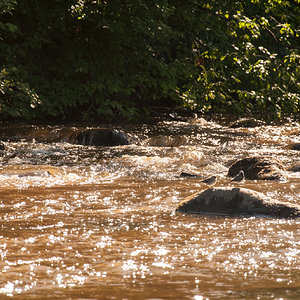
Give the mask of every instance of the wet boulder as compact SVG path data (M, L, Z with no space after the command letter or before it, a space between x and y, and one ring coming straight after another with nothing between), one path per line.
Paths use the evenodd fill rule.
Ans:
M293 172L300 172L300 163L297 163L288 168L288 171Z
M181 202L175 211L186 213L197 214L230 215L228 216L268 216L282 218L289 218L300 217L300 207L296 206L292 206L279 202L274 201L270 199L263 194L249 189L241 188L230 188L232 187L223 188L217 187L219 188L210 188L192 196Z
M275 158L271 157L259 156L253 157L247 157L236 162L231 166L228 172L228 176L233 177L237 175L240 170L244 170L245 178L251 180L278 180L285 179L287 176L285 172L285 169L281 161Z
M294 144L289 148L292 150L296 150L300 151L300 143L296 143Z
M73 143L88 146L111 146L128 145L130 144L130 140L128 135L123 131L118 129L85 129L77 134L74 138Z
M0 156L3 156L4 154L5 148L4 144L0 142Z

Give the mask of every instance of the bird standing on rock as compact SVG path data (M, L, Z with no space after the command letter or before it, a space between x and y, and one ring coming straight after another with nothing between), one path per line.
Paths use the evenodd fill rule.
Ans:
M201 181L201 182L206 184L212 186L215 184L216 184L217 180L217 177L215 176L211 176L213 177L210 177Z
M244 172L243 170L239 170L241 171L229 182L235 182L239 183L244 181L245 177Z

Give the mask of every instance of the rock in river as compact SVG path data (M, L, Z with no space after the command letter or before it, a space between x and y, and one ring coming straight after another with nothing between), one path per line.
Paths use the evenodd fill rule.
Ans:
M5 148L4 144L0 142L0 156L3 156L4 154Z
M293 172L300 172L300 163L297 163L293 165L289 168L288 167L288 171Z
M292 150L296 150L300 151L300 143L296 143L294 144L289 148Z
M271 200L263 194L249 189L241 188L233 188L229 187L225 188L218 187L216 188L211 188L203 191L188 198L180 203L176 211L186 213L207 214L222 215L245 216L261 215L282 218L289 218L300 217L300 207L296 206L290 206L286 204Z
M77 134L74 139L74 143L77 144L88 146L111 146L128 145L130 144L130 140L128 136L124 131L115 129L85 129Z
M255 180L276 180L285 179L287 176L285 172L285 169L281 161L277 159L272 157L258 156L252 157L247 157L234 163L230 168L228 172L228 176L233 177L237 175L241 169L244 171L245 177L246 179Z
M231 123L229 125L230 128L242 128L240 127L249 128L258 127L264 125L264 122L257 120L253 118L244 118L239 120L238 120Z

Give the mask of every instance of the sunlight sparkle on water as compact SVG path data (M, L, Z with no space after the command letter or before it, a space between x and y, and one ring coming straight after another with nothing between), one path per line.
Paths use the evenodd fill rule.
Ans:
M286 168L299 160L299 152L289 150L288 145L299 140L300 125L296 124L281 129L272 125L253 128L232 128L207 121L200 124L196 122L163 122L158 125L132 129L145 136L138 144L112 147L81 146L68 143L52 144L35 142L5 143L7 151L0 159L0 295L14 297L29 298L33 295L42 298L49 296L49 290L54 291L57 298L74 298L84 294L86 298L108 298L129 297L126 293L142 298L196 299L232 298L263 299L269 294L276 299L293 296L299 291L300 253L300 220L259 217L239 217L204 215L189 215L175 212L177 205L191 195L207 188L198 178L179 178L181 171L191 172L205 178L217 173L219 187L227 187L230 179L227 175L228 169L235 160L250 155L270 155L282 160ZM273 199L296 205L299 201L299 186L300 172L289 172L286 181L247 181L231 186L248 188L265 194Z

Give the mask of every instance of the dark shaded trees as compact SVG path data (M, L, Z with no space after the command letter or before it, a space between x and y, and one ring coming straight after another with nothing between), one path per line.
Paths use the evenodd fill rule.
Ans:
M189 0L185 1L147 0L121 1L117 0L103 1L78 0L74 1L0 0L0 32L1 36L0 51L0 115L5 116L16 116L30 118L49 116L60 118L79 117L83 118L120 116L126 119L134 119L146 108L153 105L184 106L196 110L240 113L258 112L270 117L280 117L282 113L299 113L300 106L299 79L299 1L278 0L274 1L222 1L218 0L208 1Z

